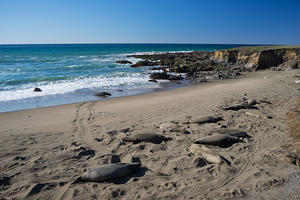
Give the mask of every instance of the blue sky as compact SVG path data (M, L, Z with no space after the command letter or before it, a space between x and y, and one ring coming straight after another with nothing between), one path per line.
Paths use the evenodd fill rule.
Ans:
M0 0L0 43L127 43L217 43L260 44L300 44L300 0L179 0Z

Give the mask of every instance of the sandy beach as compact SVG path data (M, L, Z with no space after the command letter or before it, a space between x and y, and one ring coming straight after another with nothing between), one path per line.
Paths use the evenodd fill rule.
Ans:
M289 137L286 114L299 96L300 84L295 83L296 75L300 75L300 70L288 70L280 72L269 70L246 74L238 79L213 82L161 92L96 101L5 113L0 114L0 156L1 186L0 195L2 199L197 199L296 199L300 197L299 168L287 158L293 150L292 145L293 139ZM226 159L226 163L218 165L205 162L189 152L190 144L222 128L238 129L245 131L250 137L225 148L210 145L209 148ZM86 171L100 165L118 162L130 162L140 160L143 167L130 176L117 181L98 183L93 182L79 183L74 181ZM141 132L150 132L162 134L173 139L157 144L142 142L137 144L123 141L124 137ZM257 109L226 110L222 108L255 98ZM218 116L224 120L214 123L194 124L185 122L204 116ZM163 130L160 126L164 121L179 125L180 130ZM293 181L298 184L288 185Z

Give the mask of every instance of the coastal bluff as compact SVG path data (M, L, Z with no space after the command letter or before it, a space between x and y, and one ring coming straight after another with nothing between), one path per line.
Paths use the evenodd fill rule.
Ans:
M235 78L244 72L250 72L258 70L262 70L271 68L276 71L280 71L288 69L295 69L300 68L300 46L245 46L225 50L207 51L198 51L186 52L168 53L170 52L153 54L135 55L130 55L127 57L133 57L143 59L130 67L136 67L151 66L150 70L162 70L166 74L167 72L184 73L186 74L186 78L195 82L202 82L208 79L230 79Z
M256 69L264 69L276 66L281 66L285 67L298 68L300 67L300 46L256 46L254 47L241 47L232 49L224 50L219 50L215 51L214 58L217 60L225 62L236 63L246 64L250 67L256 66Z

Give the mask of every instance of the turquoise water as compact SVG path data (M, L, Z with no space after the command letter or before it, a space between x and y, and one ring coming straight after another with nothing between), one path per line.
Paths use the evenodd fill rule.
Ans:
M99 99L93 96L94 92L99 91L107 91L111 92L113 97L136 94L155 90L162 87L162 84L148 82L149 72L148 67L134 68L130 68L129 65L121 65L114 63L120 59L126 59L135 63L138 59L125 57L130 54L164 52L191 51L195 50L208 51L231 48L239 45L220 45L198 44L58 44L46 45L0 45L0 112L64 104ZM42 88L43 92L37 93L32 90L36 87Z

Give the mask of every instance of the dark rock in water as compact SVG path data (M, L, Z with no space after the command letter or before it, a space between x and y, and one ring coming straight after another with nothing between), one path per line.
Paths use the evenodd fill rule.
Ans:
M170 138L166 138L165 136L159 134L153 133L136 133L138 134L131 135L127 137L126 136L123 140L127 142L139 143L142 142L149 142L157 144L161 143L161 142L170 140Z
M168 75L166 72L161 72L163 73L156 72L158 73L154 73L150 75L150 79L163 79L167 80L169 76Z
M236 111L242 109L257 109L259 108L253 105L251 105L247 103L243 103L241 104L237 104L223 108L225 110L232 110Z
M115 62L118 64L131 64L133 63L127 60L119 60Z
M170 68L168 67L151 67L153 68L149 68L149 70L153 70L153 71L157 70L161 70L166 71Z
M214 131L211 132L213 133L224 134L236 137L241 137L248 138L252 136L250 136L245 132L241 130L233 129L226 128L222 128Z
M122 92L125 90L119 89L115 91Z
M170 81L174 80L173 81L177 80L181 80L184 78L180 75L169 75L170 76L166 79L168 80L172 80Z
M100 97L104 98L105 97L111 96L111 94L107 92L101 92L99 93L95 93L94 96Z
M141 167L141 163L115 163L113 164L109 164L100 166L96 168L90 170L84 173L81 177L81 181L88 182L101 182L113 180L123 178L129 175L134 173L135 171Z
M208 123L216 123L224 119L222 117L206 116L207 117L203 117L192 119L189 123L203 124Z
M151 79L147 81L151 82L158 82L158 81L154 79Z
M241 140L237 137L232 136L224 134L215 134L217 135L207 136L195 142L197 144L212 145L222 147L228 147L234 144L234 143L241 142Z
M183 78L182 76L178 75L171 75L165 72L160 73L158 72L156 73L154 73L150 75L150 79L154 79L154 80L156 79L161 80L159 79L164 80L182 80Z
M32 91L37 92L42 92L42 89L38 88L34 88L34 90Z
M148 66L152 66L159 65L159 63L158 62L154 62L147 60L142 60L144 61L139 61L135 64L134 64L129 67L137 67Z

